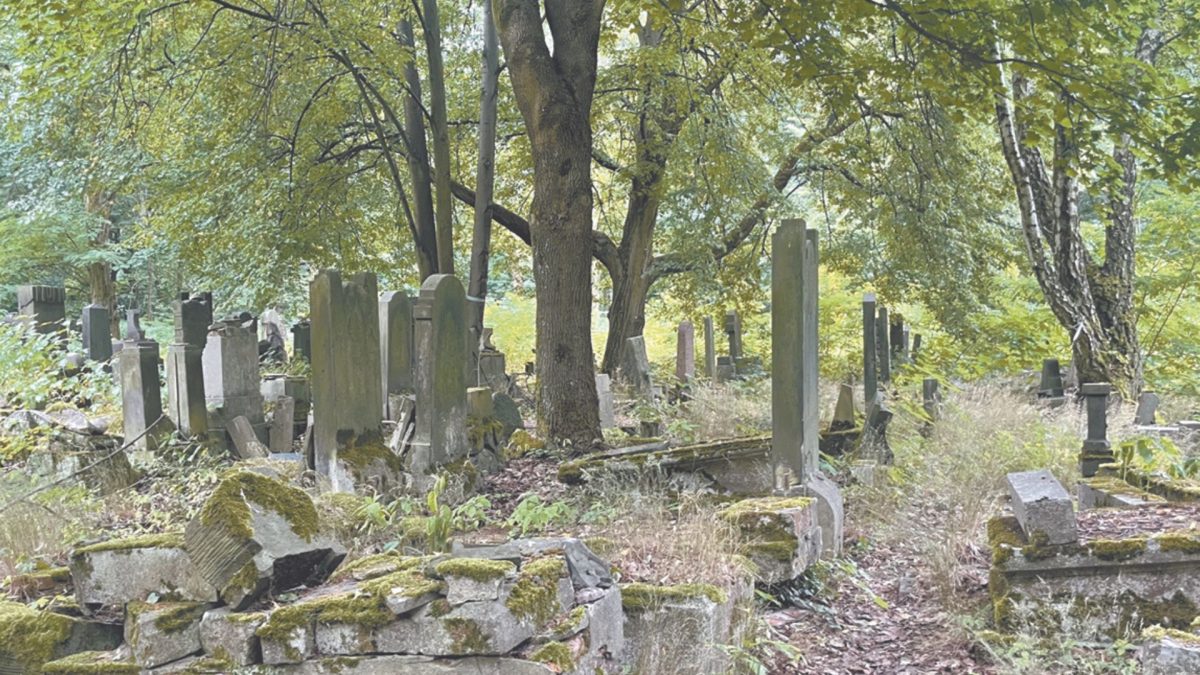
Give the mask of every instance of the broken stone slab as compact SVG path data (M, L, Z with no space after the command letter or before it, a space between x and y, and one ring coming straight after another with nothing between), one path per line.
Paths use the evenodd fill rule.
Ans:
M573 586L576 590L593 587L607 587L612 586L611 565L593 552L580 539L563 537L519 539L496 545L463 545L456 540L451 542L451 554L458 557L512 561L518 563L524 559L539 556L552 551L560 551L564 554Z
M625 619L619 587L614 586L606 589L589 588L577 594L576 599L580 604L571 611L564 622L555 626L551 634L535 637L533 645L527 648L526 658L551 665L562 672L577 673L581 675L602 672L624 672L624 664L620 661L626 650L624 627Z
M770 459L771 436L767 435L743 438L724 439L693 445L667 449L658 444L626 449L561 463L557 475L561 482L572 484L586 482L590 473L636 473L649 467L686 480L690 475L699 484L737 494L751 494L768 492L775 488L775 475Z
M531 661L505 657L434 658L425 656L405 655L380 655L357 657L338 657L312 660L292 666L278 668L278 672L299 675L393 675L399 673L407 675L546 675L556 672L545 665Z
M1142 646L1141 655L1142 675L1183 675L1191 673L1200 673L1200 634L1174 629L1152 626L1144 630L1141 637Z
M203 615L200 624L200 640L204 653L211 655L219 655L232 666L247 666L261 662L261 644L256 632L266 620L266 613L234 613L227 608L211 609Z
M332 537L322 532L315 505L304 491L264 475L244 470L237 470L227 474L185 530L186 547L193 562L204 578L220 591L220 598L235 610L242 610L270 590L281 591L306 583L318 583L326 578L345 555L345 549Z
M131 601L126 607L125 640L130 649L135 663L146 668L155 668L201 652L200 625L202 617L211 605L204 603L163 603L151 604Z
M259 440L249 419L244 416L237 416L230 421L227 431L232 439L238 455L241 459L251 459L262 458L268 456L268 450Z
M127 649L120 649L112 651L88 651L78 653L44 664L40 671L45 675L59 674L68 675L80 675L86 673L101 673L107 675L138 675L142 669L132 661Z
M1080 480L1076 487L1078 506L1081 511L1098 508L1134 508L1150 504L1166 502L1163 497L1144 491L1118 478L1107 476L1099 476Z
M1034 542L1040 539L1049 544L1063 544L1075 542L1078 537L1075 513L1069 493L1047 470L1011 473L1006 477L1013 512L1029 541Z
M112 540L76 549L72 554L69 566L77 600L84 606L121 606L128 602L145 600L153 594L160 598L188 602L213 602L218 599L216 588L206 581L189 557L181 534L163 534Z
M500 598L502 589L506 584L510 586L516 576L517 568L511 561L470 558L452 558L439 563L435 568L436 573L445 580L447 587L446 598L450 605L455 606L468 602L483 601L493 601Z
M726 673L729 667L729 658L719 645L735 644L740 627L736 619L736 607L752 597L752 586L743 584L722 588L708 584L686 584L674 586L657 586L639 583L632 583L621 586L622 600L626 617L625 630L628 663L633 672L693 675Z
M122 625L86 620L46 611L40 611L19 603L0 600L0 673L39 673L44 663L83 652L113 650L122 643Z
M757 569L756 579L769 586L796 578L819 559L822 548L820 527L818 523L817 500L810 497L766 497L741 500L721 509L719 516L737 528L745 542L745 550Z

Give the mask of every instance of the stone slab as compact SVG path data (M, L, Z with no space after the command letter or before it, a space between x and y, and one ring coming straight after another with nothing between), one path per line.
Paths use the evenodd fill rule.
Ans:
M1051 544L1073 543L1078 538L1076 518L1070 495L1047 469L1027 472L1011 473L1006 477L1012 509L1026 536L1031 541L1035 541L1040 537L1045 537L1045 542Z

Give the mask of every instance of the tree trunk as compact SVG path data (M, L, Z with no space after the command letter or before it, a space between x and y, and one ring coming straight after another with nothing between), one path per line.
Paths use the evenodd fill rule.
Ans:
M492 200L494 184L499 66L499 47L490 2L485 2L483 8L484 37L478 153L473 235L468 284L469 327L473 352L478 355L484 323L484 314L488 283L492 213Z
M508 64L514 95L530 138L534 165L534 192L531 211L531 232L537 305L536 340L539 428L550 440L571 442L575 453L591 450L601 439L591 337L591 245L581 245L592 240L591 128L589 119L594 89L603 0L545 0L545 14L555 48L551 55L543 30L540 6L535 0L494 0L495 18Z
M415 209L416 237L414 241L422 280L433 274L439 273L439 248L435 220L424 120L422 115L420 78L415 63L410 61L405 67L405 76L408 92L404 102L404 111L409 172L413 182L413 204ZM399 23L399 33L402 44L410 48L414 46L411 26L406 20Z
M111 263L104 261L97 261L88 264L88 273L91 303L103 306L108 310L110 319L109 324L110 335L114 339L120 339L120 321L116 311L116 292ZM104 191L92 190L85 195L85 210L101 218L101 225L93 240L93 248L102 249L113 239L113 225L111 219L111 198Z
M657 188L661 181L661 173L649 185L638 179L633 180L622 239L619 248L620 272L612 275L612 300L608 313L609 328L601 370L613 375L622 362L622 356L628 338L642 335L645 325L645 307L652 282L650 267L653 257L653 240L660 201Z
M436 197L436 229L438 273L453 274L454 269L453 248L453 198L451 193L450 144L448 131L447 110L443 57L441 45L439 12L436 0L423 0L423 34L427 52L431 103L430 110L434 146Z

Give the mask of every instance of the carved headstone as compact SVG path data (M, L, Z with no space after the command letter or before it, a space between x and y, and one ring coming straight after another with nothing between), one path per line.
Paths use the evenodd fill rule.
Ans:
M809 417L805 397L807 390L804 368L807 363L805 338L811 332L806 322L810 318L804 308L805 286L809 280L805 268L810 259L815 261L815 255L805 254L807 245L803 221L785 220L772 237L771 304L772 369L772 454L775 465L787 467L798 482L803 482L816 467L809 461L810 449L805 447L807 436L806 423Z
M31 317L34 323L34 329L39 333L48 335L55 334L60 335L64 342L66 337L65 289L61 287L49 286L30 285L17 287L18 310L21 315Z
M922 385L923 410L932 422L939 419L941 415L941 401L940 382L935 378L924 378Z
M414 308L417 374L416 378L417 396L416 430L411 470L420 478L436 468L465 456L470 447L466 429L467 405L467 384L466 367L469 353L466 296L462 283L452 275L441 274L428 277L423 284Z
M857 413L854 401L854 389L852 385L843 383L839 388L839 392L830 426L830 431L840 431L854 428L857 422Z
M1085 400L1087 423L1087 436L1084 442L1080 456L1080 469L1084 478L1095 476L1099 465L1113 461L1110 443L1107 438L1107 412L1108 398L1112 391L1112 385L1108 383L1090 383L1080 386L1080 392Z
M1051 399L1063 397L1065 392L1064 382L1061 370L1059 359L1044 359L1042 365L1040 382L1038 392L1038 397Z
M679 324L677 331L676 377L679 382L685 384L695 379L695 342L694 327L691 321L685 321Z
M160 433L169 425L162 424L162 402L158 367L159 359L159 345L153 339L135 342L126 342L119 355L119 374L122 393L123 427L124 438L129 442L137 438L132 447L153 452L158 446Z
M83 348L89 360L100 362L108 362L112 357L113 353L110 329L110 313L106 307L96 304L89 304L82 309L82 338Z
M269 432L269 451L274 454L292 452L295 435L295 416L296 400L290 396L282 396L275 401L273 415Z
M385 418L395 420L394 412L387 409L389 395L409 395L415 392L415 379L413 369L414 339L413 330L413 308L411 299L403 292L389 291L381 294L379 298L379 321L383 403L384 407L383 413Z

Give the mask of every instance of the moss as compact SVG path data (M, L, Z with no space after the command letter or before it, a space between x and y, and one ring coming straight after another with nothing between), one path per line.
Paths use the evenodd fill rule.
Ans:
M468 558L453 558L439 563L435 569L436 573L443 577L450 576L461 577L480 582L493 581L515 573L516 567L512 562L503 560L492 560Z
M1151 626L1144 629L1141 636L1143 640L1150 641L1159 641L1167 639L1193 647L1200 647L1200 635L1194 633L1172 628L1165 628L1161 626Z
M507 608L519 619L532 621L536 626L543 626L560 611L557 599L558 582L567 572L565 561L561 556L550 555L528 561L521 568L517 581L505 603Z
M573 608L570 612L556 620L550 627L549 633L552 639L558 640L570 638L580 633L584 629L587 618L587 609L585 605L580 605Z
M1188 533L1169 533L1158 535L1152 538L1157 542L1159 550L1165 552L1178 552L1188 554L1200 554L1200 538Z
M343 563L330 577L331 583L351 579L362 581L373 579L394 572L417 569L430 562L433 558L426 556L405 556L396 551L391 551L367 556Z
M167 603L152 606L158 613L154 620L154 626L161 632L168 635L181 632L193 626L199 622L208 606L202 603Z
M629 611L644 611L658 608L671 601L684 601L705 598L716 604L724 603L727 599L727 595L724 591L712 584L693 583L670 586L659 586L636 582L621 586L623 608Z
M996 626L1002 628L1010 624L1015 599L1010 592L1010 586L1003 571L993 566L989 572L988 592L993 604L993 619Z
M546 445L545 441L537 438L524 429L517 429L511 436L506 446L502 452L502 456L506 459L516 459L524 456L532 451L545 449Z
M73 619L53 613L34 610L19 603L0 601L0 648L7 652L11 658L24 665L31 672L37 672L41 665L54 658L56 649L70 637L72 632Z
M584 472L585 460L574 460L561 463L558 468L557 473L557 479L564 484L573 485L584 483Z
M439 618L450 613L453 609L449 602L444 598L440 598L430 603L429 610L429 615L435 618Z
M42 667L41 672L49 674L58 673L69 675L94 675L123 674L135 675L140 672L140 667L130 661L111 661L111 654L107 652L88 651L75 654L47 663Z
M541 663L552 665L560 672L569 672L575 668L575 656L570 647L560 642L547 642L530 655L529 659Z
M484 654L492 651L487 637L474 620L464 618L451 617L443 619L443 625L452 638L452 642L450 651L455 654Z
M584 540L585 545L592 551L601 556L611 556L619 550L619 545L613 540L607 537L599 536L593 536Z
M760 557L785 562L791 562L795 556L798 543L794 537L790 540L781 540L765 542L757 542L748 544L746 548L748 553L753 557Z
M720 515L731 522L736 522L746 515L759 516L769 516L776 515L779 511L806 508L813 504L815 499L807 497L761 497L741 500L733 503L720 511Z
M988 542L992 552L992 562L996 565L1003 565L1011 558L1013 550L1019 548L1024 545L1024 538L1017 519L1011 516L1004 517L994 517L988 521L987 528Z
M504 426L502 422L494 417L481 418L473 416L468 416L466 424L469 442L472 448L477 449L482 449L486 441L489 437L493 438L498 436L502 433Z
M227 655L223 657L216 654L200 658L196 661L192 662L185 668L178 672L184 675L193 675L236 672L237 666Z
M1102 560L1111 561L1124 561L1143 554L1148 546L1145 538L1131 538L1123 540L1096 540L1088 543L1088 550L1092 555Z
M1092 488L1110 495L1133 497L1147 501L1160 502L1164 501L1162 497L1140 489L1123 480L1113 476L1105 475L1080 480L1080 482Z
M223 527L233 536L249 540L253 535L249 502L277 513L286 519L295 534L308 542L319 532L319 522L316 508L306 493L300 489L252 472L235 470L227 474L205 504L200 514L201 523L206 526Z
M139 549L158 548L184 548L184 538L182 532L143 535L110 540L75 549L73 553L75 555L114 551L130 551Z
M467 457L453 462L449 463L441 467L439 473L459 480L465 492L473 492L478 484L479 476L479 471L471 461Z
M338 450L338 459L345 463L357 472L365 471L378 462L396 472L403 472L404 468L402 459L389 449L376 435L368 434L354 440L343 448Z
M229 581L220 591L221 598L230 598L241 597L252 594L260 582L259 570L252 559L244 565Z
M242 613L230 613L225 615L224 618L227 622L239 624L258 623L264 622L268 618L268 614L264 612L244 612Z

